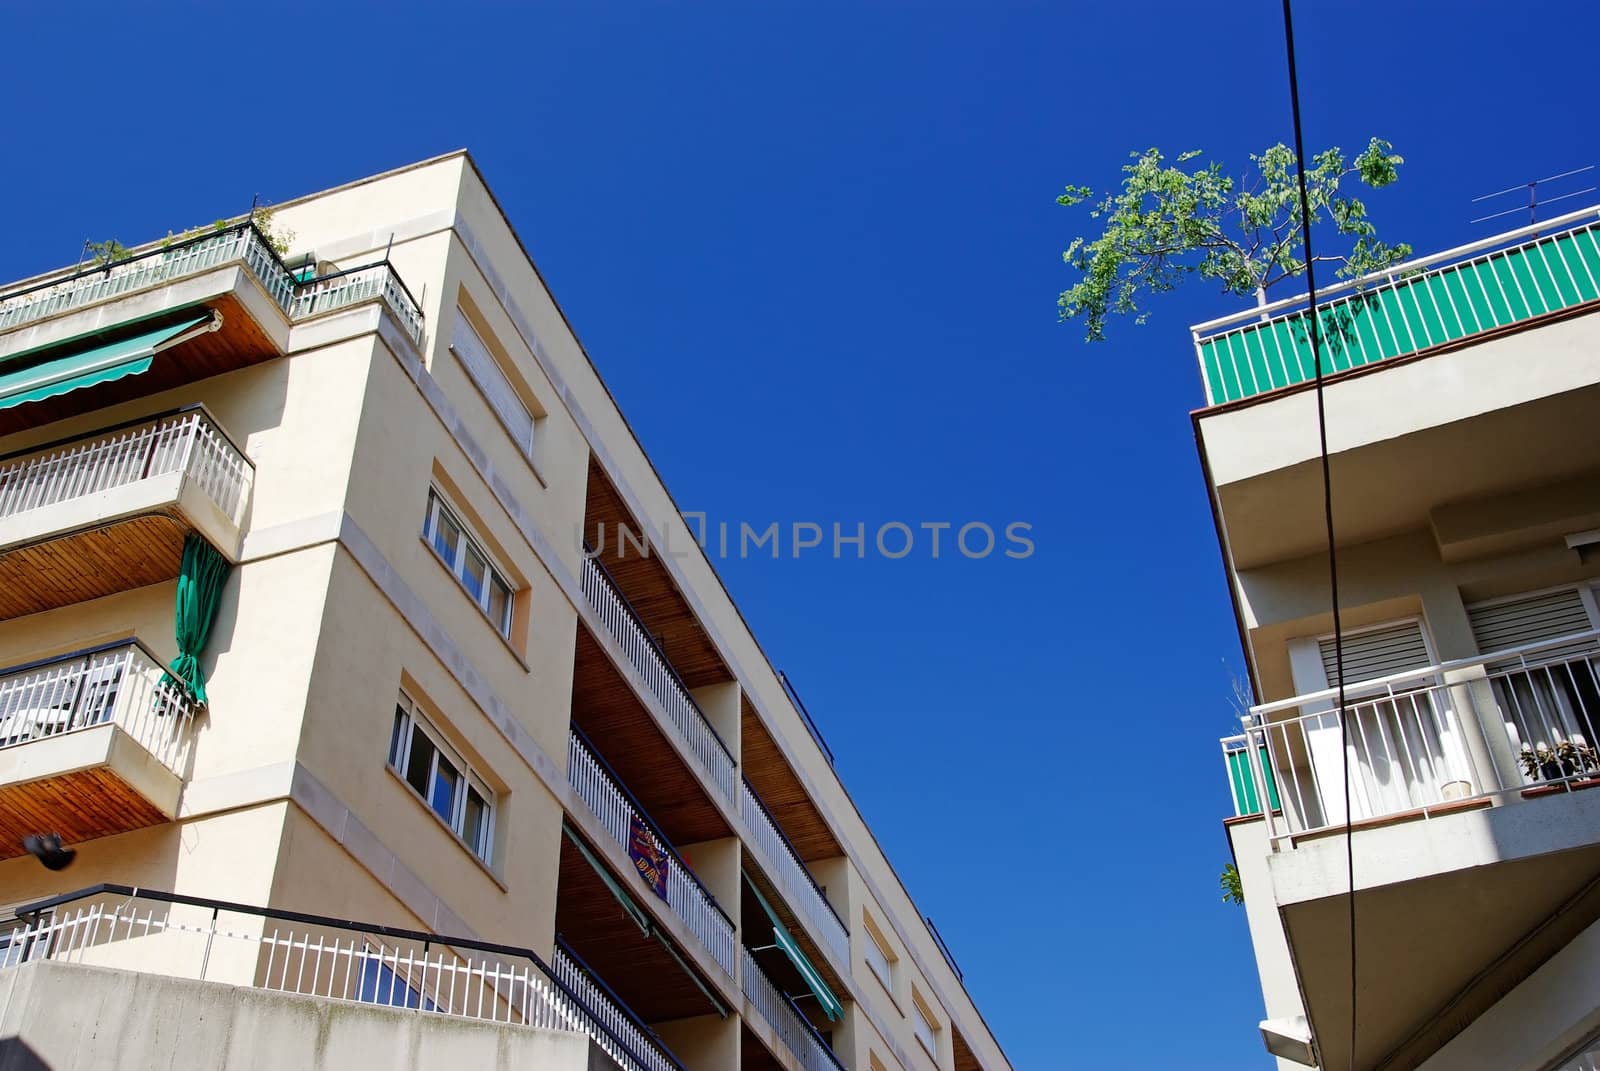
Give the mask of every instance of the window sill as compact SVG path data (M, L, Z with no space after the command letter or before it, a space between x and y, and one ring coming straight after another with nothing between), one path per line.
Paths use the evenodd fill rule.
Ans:
M473 601L462 583L426 536L419 534L419 540L425 547L430 558L435 561L446 574L454 588L465 597L477 612L483 623L503 646L525 673L532 673L531 668L529 664L508 638L499 631L480 606Z
M874 980L880 989L889 1000L891 1005L899 1016L904 1020L905 1014L894 995L889 985L869 964L866 971Z
M930 1049L925 1041L920 1036L916 1036L916 1040L919 1046L922 1050L933 1062L937 1067L939 1063L938 1056Z
M419 806L451 839L472 862L504 893L509 893L509 887L491 865L480 857L437 813L406 779L389 764L385 762L385 770L402 788L406 796ZM498 819L500 809L497 802L495 810Z

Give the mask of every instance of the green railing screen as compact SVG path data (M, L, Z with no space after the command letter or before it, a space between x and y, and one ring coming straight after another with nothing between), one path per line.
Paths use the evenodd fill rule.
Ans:
M1250 769L1247 752L1243 749L1225 753L1233 790L1238 816L1258 814L1261 810L1256 784ZM1259 757L1265 777L1269 801L1273 811L1282 810L1270 762L1265 747L1258 747Z
M1408 354L1600 298L1600 244L1594 231L1599 224L1586 224L1509 249L1369 286L1320 307L1325 371L1329 374ZM1209 405L1231 402L1315 378L1309 316L1304 310L1263 322L1246 323L1197 342Z

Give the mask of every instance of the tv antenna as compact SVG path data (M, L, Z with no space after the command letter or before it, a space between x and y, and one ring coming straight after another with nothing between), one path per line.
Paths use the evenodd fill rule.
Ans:
M1527 200L1525 205L1506 209L1470 220L1472 225L1527 211L1529 225L1536 223L1538 209L1544 205L1594 192L1600 187L1592 185L1582 189L1545 197L1541 200L1539 194L1539 186L1592 171L1596 168L1593 164L1534 180L1471 199L1471 203L1480 203L1526 190Z

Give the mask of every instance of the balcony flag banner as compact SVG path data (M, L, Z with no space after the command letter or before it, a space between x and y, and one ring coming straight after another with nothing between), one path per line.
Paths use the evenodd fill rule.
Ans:
M668 862L666 854L650 830L637 814L631 814L628 847L629 856L646 884L663 901L667 900L667 872Z
M179 651L162 683L180 680L197 701L203 704L207 702L204 678L199 664L230 568L228 562L200 536L191 532L185 541L175 597L175 637Z
M771 906L753 882L746 875L745 880L746 887L751 891L769 919L773 928L775 945L782 951L799 973L830 1021L839 1021L842 1017L843 1007Z

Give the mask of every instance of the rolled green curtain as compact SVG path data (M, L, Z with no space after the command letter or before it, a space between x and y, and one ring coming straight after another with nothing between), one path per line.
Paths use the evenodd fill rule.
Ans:
M194 698L203 704L207 702L205 683L199 660L205 646L230 568L227 560L199 535L190 532L185 541L175 599L175 638L180 653L170 666L166 680L180 680Z

